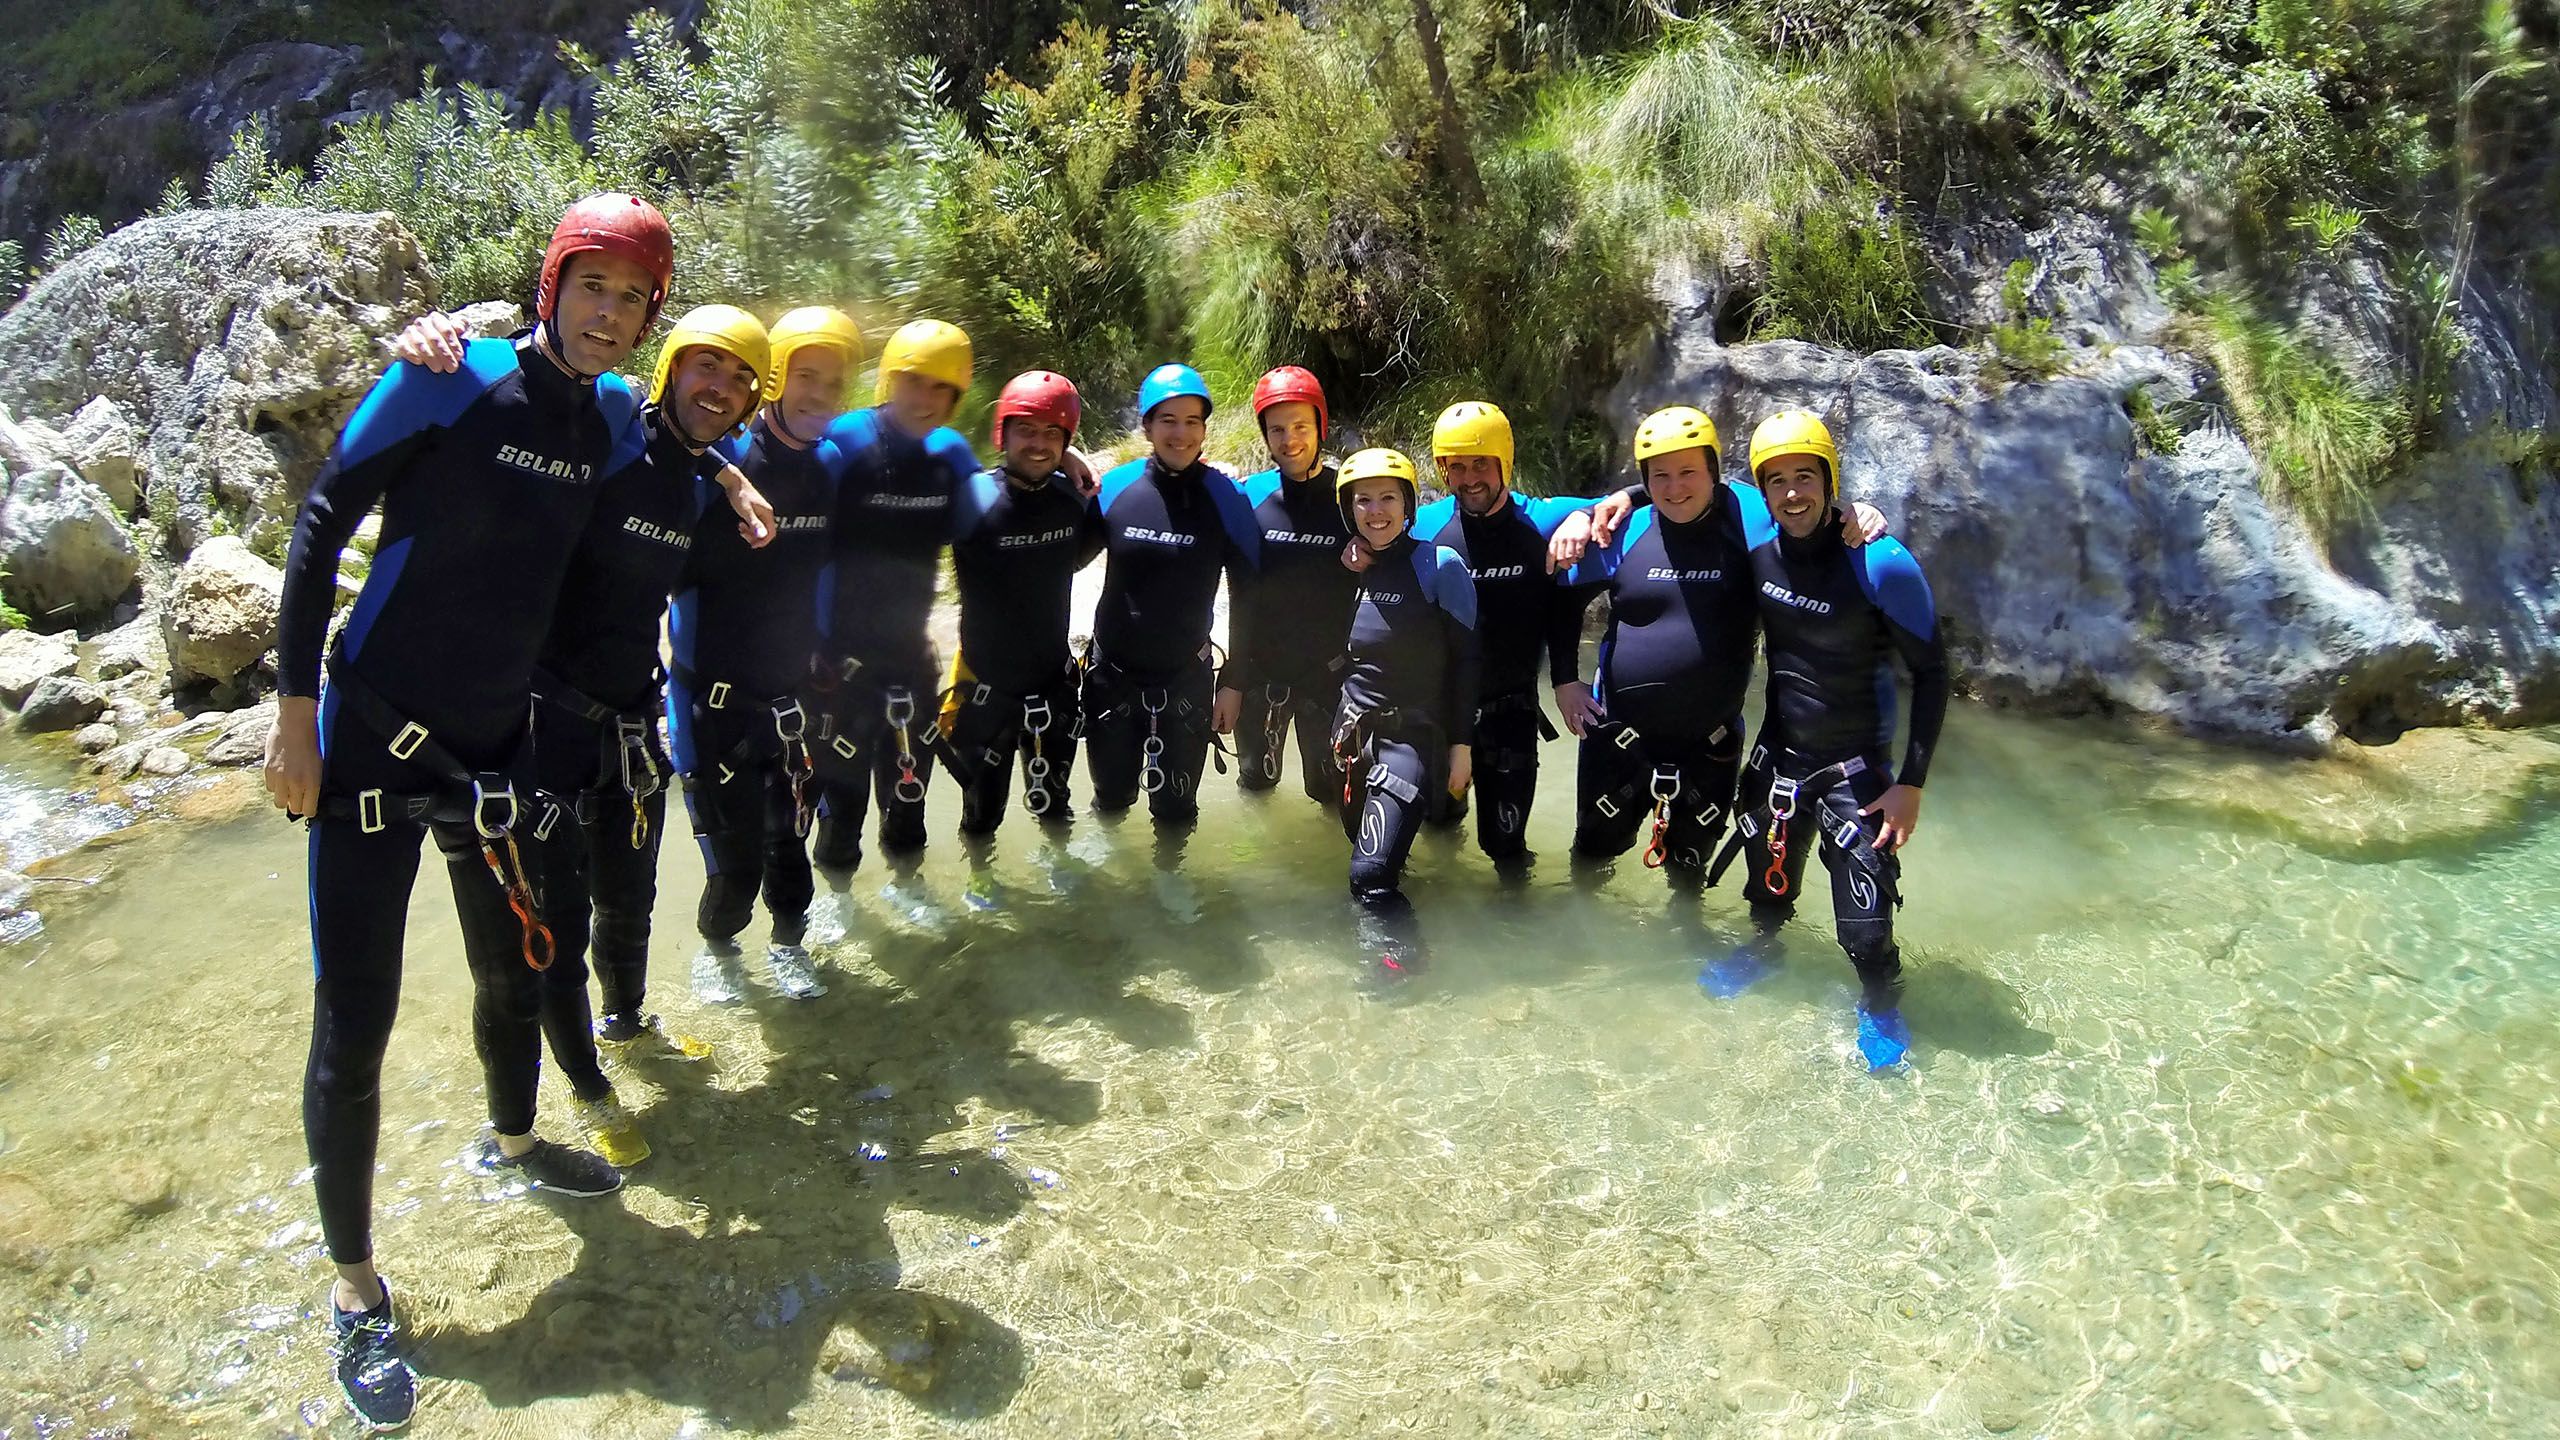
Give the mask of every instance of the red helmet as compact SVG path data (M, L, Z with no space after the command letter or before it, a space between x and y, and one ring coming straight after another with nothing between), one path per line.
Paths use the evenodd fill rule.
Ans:
M608 192L585 197L569 207L558 223L544 255L537 288L536 317L547 322L555 315L561 272L572 255L598 251L613 253L638 264L652 278L653 286L643 332L653 323L668 294L674 261L674 241L668 222L658 209L636 195Z
M1053 372L1036 370L1017 375L1002 388L993 408L993 438L999 449L1003 445L1006 422L1017 415L1056 424L1072 437L1082 417L1079 391L1063 376Z
M1316 413L1320 438L1329 431L1329 418L1326 400L1320 383L1312 373L1298 366L1282 366L1269 371L1257 383L1251 397L1251 409L1258 423L1263 412L1272 405L1291 402L1311 403Z

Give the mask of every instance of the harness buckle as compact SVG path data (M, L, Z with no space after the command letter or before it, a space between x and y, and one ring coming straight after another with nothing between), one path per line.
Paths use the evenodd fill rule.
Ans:
M473 800L472 823L480 839L493 841L510 833L520 817L519 805L511 781L502 781L499 789L493 793L487 786L485 777L475 777L472 781ZM488 818L492 806L501 802L504 806L505 820L493 823Z
M1639 738L1633 727L1621 726L1613 742L1621 750L1633 749Z
M1681 774L1676 767L1668 765L1657 765L1652 772L1650 796L1659 803L1667 805L1679 796L1682 786Z
M731 682L719 681L712 685L706 697L706 704L708 708L716 710L725 709L732 690Z
M1780 820L1792 819L1796 812L1799 783L1785 776L1772 776L1769 809L1772 816Z
M427 729L414 721L404 722L402 730L389 742L388 750L396 759L409 760L430 737Z
M914 696L905 686L895 686L885 691L886 703L885 710L887 722L894 729L905 732L912 724L915 712Z
M1053 721L1053 713L1048 698L1044 695L1035 695L1025 700L1023 714L1025 731L1036 737L1045 734Z
M994 692L992 686L985 682L976 682L969 703L976 706L984 706L993 698Z
M383 792L378 788L363 790L357 797L358 820L361 832L368 834L379 833L387 827L383 813Z
M1598 798L1594 803L1596 808L1604 817L1615 818L1620 812L1620 808L1612 798L1604 795Z
M851 762L859 756L859 747L844 735L837 735L830 742L831 748L844 760Z
M555 803L546 803L541 816L533 831L534 838L538 841L548 840L562 814L562 807Z
M778 738L787 746L797 745L804 740L807 730L807 713L795 695L785 703L772 706L772 714Z

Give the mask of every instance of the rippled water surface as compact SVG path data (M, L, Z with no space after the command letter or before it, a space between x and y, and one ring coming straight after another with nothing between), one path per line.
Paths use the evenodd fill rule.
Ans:
M1435 954L1428 972L1387 988L1362 975L1341 900L1341 834L1301 798L1244 803L1221 777L1191 856L1202 918L1178 925L1149 877L1143 828L1085 825L1063 858L1017 820L1001 841L1009 912L965 917L949 796L938 789L925 887L952 915L938 936L894 916L874 868L856 875L822 1001L705 1012L681 994L700 870L689 843L670 847L659 911L656 1006L712 1058L635 1057L619 1080L658 1151L618 1198L557 1202L502 1193L458 1163L481 1112L461 961L432 857L415 907L403 1017L386 1075L379 1242L428 1383L416 1433L442 1435L2094 1435L2521 1436L2559 1434L2560 823L2550 816L2551 739L2436 737L2454 763L2373 777L1964 710L1941 756L1903 912L1917 1067L1873 1078L1854 1063L1849 972L1822 925L1798 924L1783 969L1738 1001L1709 1000L1692 977L1741 919L1730 888L1691 909L1633 863L1591 889L1563 864L1570 754L1550 749L1535 880L1506 891L1469 850L1426 841L1411 880ZM146 828L29 892L33 925L0 958L0 1434L352 1434L331 1386L317 1308L325 1282L298 1120L309 998L299 833L258 813L224 823ZM22 789L0 798L58 825L63 808ZM565 1137L565 1091L546 1081L546 1130Z

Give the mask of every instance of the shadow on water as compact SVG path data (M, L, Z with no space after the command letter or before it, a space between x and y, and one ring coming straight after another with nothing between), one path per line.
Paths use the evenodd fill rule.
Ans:
M551 1207L581 1244L576 1262L522 1314L489 1330L423 1324L418 1359L425 1374L473 1383L497 1406L634 1391L752 1428L779 1428L828 1373L895 1386L926 1411L956 1420L994 1415L1010 1404L1029 1372L1020 1337L973 1305L899 1287L903 1269L886 1220L892 1210L919 1211L992 1227L1025 1208L1026 1186L1000 1159L979 1149L925 1150L930 1138L960 1123L949 1098L870 1087L826 1061L784 1056L757 1086L740 1092L679 1085L645 1115L660 1152L633 1181L690 1205L689 1224L659 1224L617 1201L560 1201ZM884 1026L895 1022L900 1004L877 992L854 999L876 1001Z

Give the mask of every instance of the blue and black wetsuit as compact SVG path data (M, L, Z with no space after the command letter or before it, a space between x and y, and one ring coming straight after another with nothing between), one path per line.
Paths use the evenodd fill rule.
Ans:
M794 447L759 416L745 435L720 447L775 508L775 536L763 549L751 548L724 510L706 511L670 609L669 636L673 659L667 709L677 771L684 776L687 808L707 874L696 923L705 941L728 945L746 927L761 890L776 944L799 944L815 889L806 839L815 803L813 746L819 742L808 699L812 658L818 647L820 581L833 553L840 458L830 442Z
M1279 784L1288 737L1294 727L1304 793L1329 807L1339 804L1342 777L1331 756L1328 734L1339 696L1341 645L1358 579L1341 561L1350 537L1334 492L1337 470L1326 463L1303 481L1286 481L1276 468L1250 475L1240 483L1259 525L1261 553L1256 653L1244 657L1251 677L1235 734L1240 782L1246 790L1270 790Z
M1393 960L1402 967L1413 956L1409 905L1399 888L1415 833L1446 801L1450 747L1474 743L1481 665L1477 592L1463 560L1449 548L1416 542L1409 533L1375 556L1356 587L1337 714L1329 729L1331 747L1349 777L1338 808L1353 846L1349 887Z
M396 364L358 408L302 504L287 561L279 636L280 689L288 696L321 696L322 802L308 842L316 1021L304 1087L304 1118L327 1249L341 1265L369 1259L371 1190L380 1117L379 1074L396 1012L409 900L423 836L431 831L445 857L475 988L474 1027L494 1127L515 1135L532 1129L540 1056L540 976L527 964L531 937L492 866L514 867L515 820L534 810L526 699L567 566L591 513L617 436L636 421L634 398L617 376L590 382L571 376L526 341L472 341L456 374ZM370 571L329 666L333 683L320 685L340 553L378 500L384 520Z
M1540 704L1539 661L1544 653L1552 687L1575 679L1581 607L1570 602L1547 569L1547 543L1567 518L1598 503L1593 499L1558 497L1531 499L1512 491L1489 515L1471 515L1450 496L1421 507L1412 531L1419 543L1446 545L1465 561L1475 582L1483 657L1481 693L1475 727L1474 778L1480 848L1497 862L1515 862L1526 857L1525 831L1535 795L1539 741L1556 735ZM1464 800L1449 806L1443 817L1453 823L1465 816Z
M1731 485L1718 487L1702 515L1686 523L1671 522L1650 506L1634 511L1607 546L1592 548L1564 580L1569 598L1583 603L1605 591L1612 602L1594 688L1606 714L1580 741L1576 856L1615 857L1631 848L1648 814L1656 820L1658 845L1647 861L1701 874L1713 857L1731 809L1743 751L1742 705L1756 649L1758 618L1742 515L1758 498Z
M584 536L573 555L533 679L533 746L540 807L531 834L543 916L552 928L558 959L545 974L544 1022L553 1057L578 1098L596 1102L613 1092L598 1063L586 984L590 948L606 1015L638 1020L645 1000L650 923L670 767L661 739L660 623L699 526L712 510L726 518L730 507L714 501L722 456L697 450L653 409L618 442Z
M1899 904L1897 858L1874 850L1872 820L1858 812L1894 784L1924 785L1947 707L1949 679L1930 588L1912 553L1890 536L1853 549L1843 543L1837 517L1802 541L1783 535L1754 493L1744 491L1745 527L1770 665L1766 712L1744 776L1738 825L1750 870L1744 893L1764 934L1782 924L1793 911L1807 853L1818 833L1831 887L1837 937L1861 976L1868 1011L1893 1010L1900 994L1900 959L1892 934L1892 909ZM1910 673L1910 721L1902 768L1897 776L1889 758L1896 713L1893 662L1898 658Z
M1068 647L1073 577L1102 550L1102 532L1094 507L1062 473L1026 483L999 465L972 478L953 552L960 601L959 654L942 717L963 797L962 835L978 839L993 835L1006 811L1017 754L1023 770L1026 808L1043 823L1061 824L1072 818L1069 790L1079 718L1080 671Z
M832 685L817 755L824 797L816 860L831 869L851 869L860 862L862 822L875 789L881 813L879 842L885 854L910 857L925 846L924 797L934 758L926 740L941 679L927 631L943 549L953 534L955 501L980 466L964 437L946 426L921 439L904 434L876 406L840 416L826 434L841 457L834 555L821 608L821 683Z
M1085 683L1086 740L1098 810L1126 811L1143 791L1158 827L1186 828L1197 816L1198 786L1211 744L1211 694L1218 685L1249 688L1250 667L1233 657L1224 673L1212 679L1209 635L1217 586L1223 573L1230 591L1230 641L1237 657L1253 653L1253 579L1261 534L1243 494L1225 471L1200 461L1170 474L1152 457L1119 466L1103 477L1096 503L1107 556L1106 577L1095 621L1094 652Z

